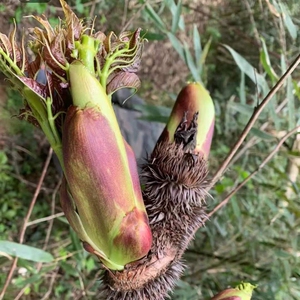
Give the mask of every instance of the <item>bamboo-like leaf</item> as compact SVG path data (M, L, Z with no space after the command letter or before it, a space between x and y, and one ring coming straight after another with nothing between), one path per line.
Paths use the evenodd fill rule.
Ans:
M269 134L264 131L261 130L257 128L252 128L250 131L252 134L264 140L269 140L267 141L276 140L276 137L272 136L274 135Z
M257 73L252 65L244 58L238 53L229 46L228 45L224 45L224 46L231 54L236 63L240 69L242 71L251 79L253 83L258 85L259 91L262 91L265 96L268 93L269 89L268 84L266 80L262 75Z
M198 67L200 66L200 62L202 53L201 40L199 32L197 28L196 24L194 24L193 29L193 42L195 54L196 62Z
M177 52L180 56L183 61L185 61L185 58L184 49L181 43L177 38L177 37L170 32L168 32L167 35L172 45Z
M189 50L187 43L184 43L184 47L185 61L192 75L194 80L198 82L202 82L201 81L200 73L195 64L193 60L193 58Z
M162 31L165 31L166 27L164 23L160 17L155 11L149 3L147 3L145 9L145 10L149 16L155 23L155 25L159 27Z
M255 108L249 105L245 104L244 104L233 102L229 102L229 104L228 106L232 109L233 109L238 112L245 115L251 116L253 113L254 109ZM262 112L262 113L259 117L259 119L263 119L267 117L266 114L266 112Z
M288 31L292 39L295 40L297 37L298 28L294 23L291 18L289 13L286 7L283 3L279 3L282 14L284 24Z
M265 41L262 37L261 40L262 44L262 48L260 52L260 61L265 71L269 76L273 85L278 80L278 76L272 67L271 64L267 48Z
M290 75L287 79L287 85L286 96L288 100L288 106L287 104L288 110L288 116L289 130L290 130L295 127L295 101L293 93L293 87L292 78Z
M12 256L20 258L37 262L50 262L54 260L53 256L49 253L40 249L22 244L17 243L9 241L0 241L0 253L5 253Z
M245 73L241 71L241 79L240 84L239 95L241 103L245 105L246 103L245 87Z
M181 17L182 2L183 1L179 0L177 4L176 6L175 4L175 10L171 10L172 14L172 22L171 31L174 35L175 34L179 26L180 17Z

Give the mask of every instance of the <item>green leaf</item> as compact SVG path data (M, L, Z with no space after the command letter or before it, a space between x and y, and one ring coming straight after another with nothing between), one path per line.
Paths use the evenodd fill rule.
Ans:
M166 27L164 23L157 13L156 13L152 7L148 2L146 5L146 6L145 10L151 19L154 21L155 25L163 31L165 31Z
M83 4L81 0L76 0L76 5L75 3L76 9L77 11L82 14L84 12L84 8Z
M201 81L200 73L196 66L194 62L191 54L188 48L188 47L187 43L184 43L184 49L185 57L185 61L192 75L194 80L198 82L202 82Z
M264 96L268 93L269 89L266 79L260 74L258 74L253 66L244 58L238 53L230 47L226 45L223 46L227 49L228 49L236 63L242 72L243 72L251 79L253 83L258 85L258 89L259 91L263 91Z
M177 52L183 61L185 61L185 58L184 51L183 47L181 43L177 38L176 36L169 32L168 34L167 32L167 35L173 47Z
M270 134L266 133L266 132L256 128L251 128L250 132L254 135L264 140L276 140L276 137L275 137Z
M172 16L173 17L172 20L171 32L174 34L175 34L178 28L181 15L182 3L182 2L183 1L179 0L177 4L176 6L175 4L175 9L173 10L171 10Z
M295 40L297 37L297 33L298 29L296 25L293 22L287 9L285 5L281 3L279 3L281 10L283 18L284 23L292 39Z
M208 41L205 45L202 52L200 60L200 66L202 67L205 63L210 47L211 46L212 38L210 37Z
M295 127L296 120L295 119L295 114L296 110L295 105L295 101L293 93L293 85L292 78L290 75L287 79L287 88L286 95L288 102L287 106L288 110L288 116L289 130L290 130Z
M157 33L147 31L143 30L141 32L141 36L146 39L150 41L158 41L163 40L165 39L165 35Z
M6 253L6 254L20 258L37 262L50 262L54 260L53 256L49 253L40 249L33 247L13 242L7 241L0 241L0 252Z
M201 41L200 35L196 24L194 24L193 29L193 42L195 54L196 62L197 66L199 67L201 63L200 62L202 52Z
M246 100L245 85L245 73L241 71L241 79L240 83L239 96L241 103L245 105L246 104Z
M244 104L233 102L229 102L228 105L228 107L242 114L250 116L252 115L254 111L254 107L250 106L251 105ZM266 114L267 113L263 112L262 113L259 117L259 119L264 119L266 118Z
M176 19L177 18L176 15L178 12L178 4L177 6L174 0L164 0L165 5L168 7L171 12L173 18L172 21L172 29L174 25L173 26L174 21L175 23L174 18ZM178 25L175 31L171 30L174 34L178 28L179 27L183 32L185 29L185 25L183 15L181 14L182 0L181 0L177 3L181 5L180 10L180 14L179 14L177 23Z
M231 205L233 209L233 212L238 221L242 220L241 219L241 211L238 204L236 197L232 197L230 201Z
M262 38L261 37L262 47L262 48L260 52L260 61L265 71L269 76L271 80L273 85L275 84L278 79L278 77L276 73L272 67L271 64L267 48L265 42L266 41Z

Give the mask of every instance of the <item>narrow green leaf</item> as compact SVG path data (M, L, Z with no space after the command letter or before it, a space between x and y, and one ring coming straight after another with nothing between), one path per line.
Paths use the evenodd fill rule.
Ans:
M283 155L287 154L285 155L288 156L292 158L299 157L300 159L300 151L286 151L288 152L284 152Z
M178 28L179 24L180 16L181 16L182 2L183 1L179 0L177 4L176 6L175 4L175 10L171 10L172 16L172 22L171 31L174 35L175 34Z
M269 102L267 106L269 114L270 114L269 118L274 122L275 128L277 130L279 130L280 126L280 119L276 112L277 100L277 94L275 94L272 98L270 102Z
M290 130L295 127L296 120L295 119L295 110L296 112L295 105L295 101L293 93L293 85L292 78L290 75L287 79L287 85L286 96L288 100L287 109L288 107L288 116L289 130Z
M212 39L212 38L211 36L205 45L202 52L200 60L200 65L203 66L205 64L208 53L211 45Z
M201 82L200 72L199 71L196 66L194 62L191 54L188 47L187 43L184 43L184 49L185 57L185 61L192 75L194 80L200 82Z
M260 52L260 61L265 71L269 76L271 80L273 85L275 84L278 79L278 76L272 67L271 64L267 48L265 42L266 41L262 38L261 37L262 47L262 48Z
M177 52L180 56L183 61L185 61L185 56L183 47L181 43L177 38L177 37L170 32L168 32L167 35L172 45Z
M241 220L241 212L239 206L237 202L236 197L232 197L231 200L231 205L233 209L233 212L235 216L240 223Z
M257 73L252 65L244 58L238 53L230 47L228 45L224 45L225 48L230 52L233 57L233 58L240 69L242 71L251 79L253 83L258 85L258 89L259 91L263 91L264 96L268 93L269 89L268 84L266 80L262 75Z
M280 58L281 68L281 75L282 75L286 72L287 68L286 62L284 54L281 54Z
M249 106L251 105L244 104L233 102L229 102L228 107L242 114L250 116L253 114L254 108L255 107ZM262 112L262 113L259 117L259 119L265 119L266 117L266 112Z
M149 16L154 22L156 26L162 30L164 32L166 28L165 24L164 23L157 13L156 13L152 7L149 3L147 3L145 9L145 10Z
M40 249L33 247L13 242L7 241L0 241L0 252L6 253L6 254L20 258L37 262L50 262L54 260L53 256L49 253Z
M196 24L194 24L193 29L193 39L194 49L195 53L196 63L199 68L200 65L200 61L202 52L201 41L200 35Z
M297 33L298 29L296 25L294 24L286 7L283 3L279 3L281 10L283 18L284 23L292 39L295 40L297 37Z
M158 33L151 32L142 30L141 32L141 36L149 41L157 41L164 40L166 38L165 35Z
M239 95L241 103L242 104L246 104L246 100L245 87L245 73L241 71L241 77L240 86Z
M261 130L257 128L251 128L250 132L254 135L264 140L276 140L276 137L275 137L270 134L266 133L266 132Z

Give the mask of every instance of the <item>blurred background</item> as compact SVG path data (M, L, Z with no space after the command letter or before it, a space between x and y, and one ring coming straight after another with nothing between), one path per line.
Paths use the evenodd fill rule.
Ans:
M124 0L74 0L67 1L77 15L91 21L96 14L95 28L106 33L132 30L141 27L147 40L139 73L142 83L140 89L130 98L131 91L120 91L114 97L116 111L125 136L134 148L140 164L151 150L167 119L177 94L187 81L202 81L211 94L216 108L216 126L209 163L211 174L215 172L241 133L256 107L283 74L299 53L300 4L298 0ZM187 268L170 299L207 299L220 290L244 280L258 285L252 298L259 300L285 300L300 299L300 181L299 177L300 159L300 133L288 139L272 161L268 164L244 187L232 197L227 205L212 216L204 228L200 229L184 256ZM24 244L34 248L13 249L19 258L17 267L4 299L97 299L97 289L101 285L99 265L95 258L84 251L80 242L70 228L61 212L58 195L61 176L54 158L50 165L26 229ZM42 133L35 127L14 117L22 105L22 97L12 89L2 76L0 82L0 240L18 242L21 227L37 186L50 146ZM300 73L298 68L288 79L263 112L220 182L211 191L212 198L206 199L209 212L241 181L258 168L265 157L274 149L279 139L298 124L300 119ZM13 0L0 2L0 32L8 34L16 21L19 37L23 30L28 38L30 28L38 25L31 19L24 16L45 14L53 25L58 24L62 11L58 1L23 3ZM0 288L4 284L14 256L0 247ZM51 254L51 259L46 259L46 254Z

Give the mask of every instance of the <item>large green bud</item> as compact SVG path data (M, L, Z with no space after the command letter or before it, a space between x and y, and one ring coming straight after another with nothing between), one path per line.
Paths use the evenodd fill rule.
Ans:
M241 283L235 288L233 288L227 289L221 292L217 295L212 298L211 300L251 300L252 295L253 291L256 287L257 286L254 286L249 283Z
M127 145L122 136L110 101L97 79L80 62L76 61L69 66L70 89L72 96L73 104L67 112L62 134L62 142L65 179L61 191L61 204L69 222L82 241L86 250L97 255L108 269L122 270L126 264L137 260L147 255L152 243L152 237L142 197L136 162L132 149Z
M214 130L215 111L213 102L207 90L199 83L196 82L187 84L181 91L178 96L175 103L167 124L159 139L158 143L161 142L167 142L171 143L180 141L195 154L200 154L206 159L208 158L212 139Z

